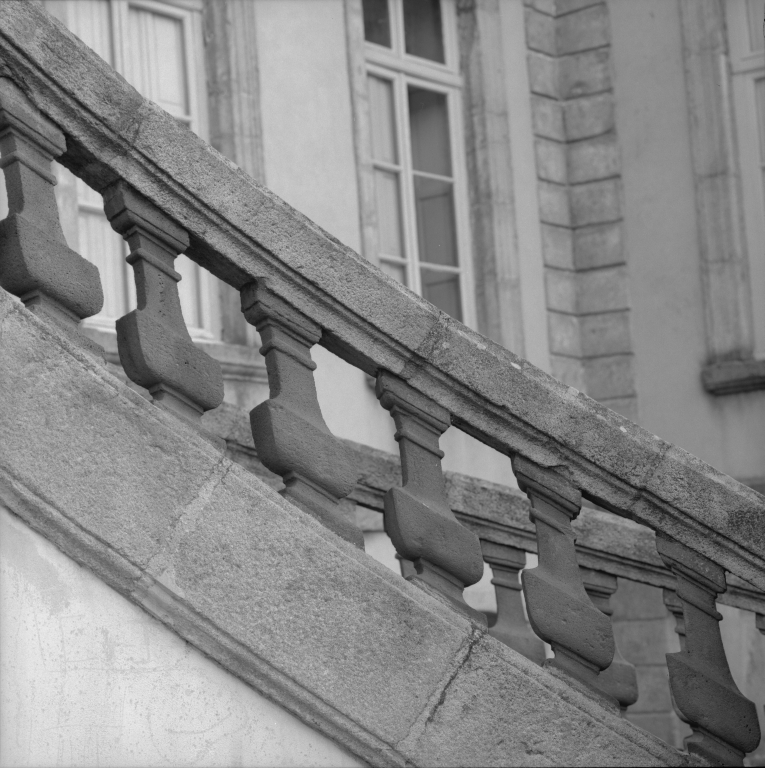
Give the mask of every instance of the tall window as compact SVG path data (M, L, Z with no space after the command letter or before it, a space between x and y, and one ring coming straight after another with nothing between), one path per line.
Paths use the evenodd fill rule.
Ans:
M205 137L204 73L199 70L203 57L201 19L202 0L72 0L56 0L45 5L76 35L126 78L140 93L170 113L178 122ZM100 269L105 300L102 312L86 323L112 329L115 321L136 306L135 290L131 272L125 261L126 247L120 236L112 230L104 214L102 197L80 181L69 181L76 185L77 215L77 250ZM179 256L174 266L182 277L179 290L183 314L192 337L213 338L215 323L210 276L185 256Z
M371 131L371 158L375 182L379 264L383 270L457 319L465 320L471 293L466 266L469 251L468 216L461 134L460 76L458 70L454 0L363 0L366 69Z
M765 261L765 41L763 37L763 17L765 9L765 0L726 0L726 6L733 88L733 98L740 155L747 243L749 258L754 328L755 357L765 359Z

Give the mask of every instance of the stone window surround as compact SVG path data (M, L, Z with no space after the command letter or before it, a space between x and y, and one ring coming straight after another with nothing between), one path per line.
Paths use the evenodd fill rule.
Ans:
M748 278L748 264L744 232L741 179L733 110L731 75L724 6L721 0L679 0L694 180L708 360L700 373L704 387L712 395L736 394L765 389L765 361L753 357L752 298Z

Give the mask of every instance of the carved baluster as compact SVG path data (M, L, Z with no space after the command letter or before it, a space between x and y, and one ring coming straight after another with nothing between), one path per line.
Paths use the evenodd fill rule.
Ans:
M600 690L597 680L598 673L609 666L613 659L615 647L610 619L593 605L584 588L575 550L575 536L570 525L581 509L581 493L554 468L543 468L517 455L511 463L520 487L529 497L531 504L530 520L536 525L539 561L538 568L523 570L522 579L529 620L534 631L553 648L556 657L545 662L546 667L579 681L602 702L616 709L617 703Z
M677 580L677 595L683 606L685 648L678 653L667 654L670 684L674 700L687 719L694 733L685 740L688 751L719 765L742 765L744 755L756 748L760 740L760 731L755 705L741 694L732 678L722 642L719 623L723 616L716 610L716 596L727 589L723 568L678 542L657 533L657 549L665 564L671 569Z
M103 296L98 269L67 246L61 226L54 191L56 180L51 171L51 162L66 151L64 136L54 124L40 114L13 83L5 78L0 79L0 165L4 170L10 213L0 224L0 285L20 298L29 310L53 322L75 342L103 359L103 349L77 331L80 321L99 312L103 305Z
M441 598L477 622L486 625L486 615L466 605L462 589L479 581L483 574L483 562L478 537L457 522L448 504L445 482L441 466L442 452L439 448L439 438L450 425L448 412L388 372L381 372L377 377L376 392L383 407L390 411L396 426L395 438L399 444L403 481L402 487L389 489L385 498L385 528L399 554L414 563L416 574L410 581Z
M251 426L258 456L266 467L282 477L286 487L281 493L302 509L316 518L328 528L363 549L363 533L349 518L338 503L353 490L359 474L352 451L330 433L323 419L317 396L313 373L316 367L309 350L321 337L321 328L306 316L271 293L262 281L246 285L241 292L242 310L248 322L256 326L263 343L259 351L265 356L271 398L251 410Z
M621 654L616 643L613 662L609 667L600 673L596 682L603 691L618 701L623 717L627 708L638 700L638 691L637 678L635 666L627 661ZM618 585L616 577L603 572L581 568L582 576L585 589L595 606L610 618L613 613L610 603L611 596L616 592Z
M532 631L525 616L521 592L522 588L519 577L519 572L526 567L526 556L524 551L513 547L482 540L481 545L484 560L490 565L493 575L492 584L494 585L497 602L497 618L495 624L488 630L491 635L531 660L541 665L545 660L544 645Z
M176 257L190 245L187 233L122 181L104 190L105 212L114 230L123 236L131 249L126 261L133 266L138 307L117 321L116 326L120 361L127 376L152 394L154 402L193 422L198 422L204 412L217 407L223 401L223 383L220 364L193 344L183 319L177 283L182 277L172 268Z
M670 589L663 589L663 596L664 604L675 619L675 632L678 636L681 652L686 652L686 638L683 605L682 601L678 597L675 591ZM689 724L688 720L676 704L671 688L670 690L671 699L674 711L682 722Z

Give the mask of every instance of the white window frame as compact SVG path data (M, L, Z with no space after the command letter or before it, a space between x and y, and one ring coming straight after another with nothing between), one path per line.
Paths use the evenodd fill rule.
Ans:
M385 255L385 261L406 267L407 287L422 296L421 267L426 266L419 258L411 153L411 142L407 90L410 85L446 95L452 169L453 198L458 266L433 265L438 271L457 273L459 277L462 322L471 327L476 326L465 147L462 119L462 95L463 79L459 72L459 57L455 0L440 0L445 63L440 63L408 54L405 50L403 0L388 0L390 20L391 48L364 40L365 69L366 75L393 82L396 142L401 178L401 203L402 237L406 258L399 260ZM388 169L386 164L369 157L370 168Z
M164 15L181 22L188 90L186 96L188 104L188 115L172 115L206 141L209 134L206 85L203 64L202 0L99 0L110 7L110 44L113 60L111 64L123 77L126 70L126 56L125 49L129 11L131 7ZM192 338L202 340L219 340L221 335L221 324L218 289L216 279L206 270L187 261L187 257L181 256L176 261L176 269L182 272L194 268L198 279L196 295L192 299L201 318L200 325L192 325L187 318L187 327ZM123 270L128 306L135 305L135 290L132 271L123 260ZM97 315L84 321L86 326L104 330L114 330L114 318ZM96 208L79 199L78 208L103 211L102 206ZM182 281L178 286L184 300L189 298L182 294L189 284ZM60 8L65 12L62 19L66 24L66 8ZM123 253L127 255L126 245L122 243ZM78 0L66 0L66 6ZM57 11L54 5L50 10ZM62 13L56 13L61 19ZM65 186L69 183L63 179Z
M763 171L765 160L760 148L760 131L765 132L765 125L757 126L760 119L757 112L756 85L758 80L765 80L765 47L761 50L752 50L749 25L748 6L746 0L726 0L725 4L731 74L732 92L742 186L745 233L749 262L750 288L752 292L752 305L755 358L765 359L765 244L765 186L763 182ZM760 0L760 11L765 10L765 0Z

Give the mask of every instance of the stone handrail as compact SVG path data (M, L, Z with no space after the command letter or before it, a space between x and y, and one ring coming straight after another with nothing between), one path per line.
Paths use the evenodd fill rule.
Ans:
M576 548L580 566L658 588L675 590L675 580L656 551L655 536L652 531L631 522L596 509L584 507L573 526L577 535ZM462 524L475 532L480 539L531 553L537 553L536 535L529 519L529 503L525 496L512 488L459 473L446 471L445 478L450 508ZM347 442L354 448L361 474L356 486L348 498L363 507L383 513L386 490L401 484L400 461L393 455L364 445ZM765 616L765 593L732 574L727 573L727 591L718 598L719 603Z
M343 501L354 488L356 473L347 447L331 435L322 417L316 393L310 349L316 342L376 378L376 396L395 421L404 482L385 493L385 526L400 556L413 562L412 582L476 622L486 619L463 602L463 588L481 579L484 558L502 571L506 588L520 590L508 576L516 562L485 546L452 514L441 464L440 436L452 424L509 457L520 488L529 498L540 566L523 570L522 578L530 624L555 653L545 664L551 673L607 706L617 706L599 674L611 667L615 651L608 598L616 586L580 567L573 526L585 499L654 530L658 555L673 575L684 620L685 647L668 659L674 698L694 729L687 748L709 761L735 764L760 741L756 712L735 687L724 655L715 602L726 589L725 570L765 591L765 498L600 405L452 319L389 278L262 187L136 91L36 3L2 3L0 7L0 146L9 196L10 215L0 225L0 284L96 356L99 350L78 332L79 321L99 312L102 296L98 276L87 262L66 246L56 209L50 163L56 159L103 196L108 220L129 245L139 306L116 323L120 358L127 376L150 392L154 403L202 429L202 414L220 405L223 395L220 367L192 343L182 317L173 260L182 252L241 293L243 314L261 333L272 397L250 413L254 440L263 463L284 480L283 495L337 534L361 547L359 531L343 515Z

